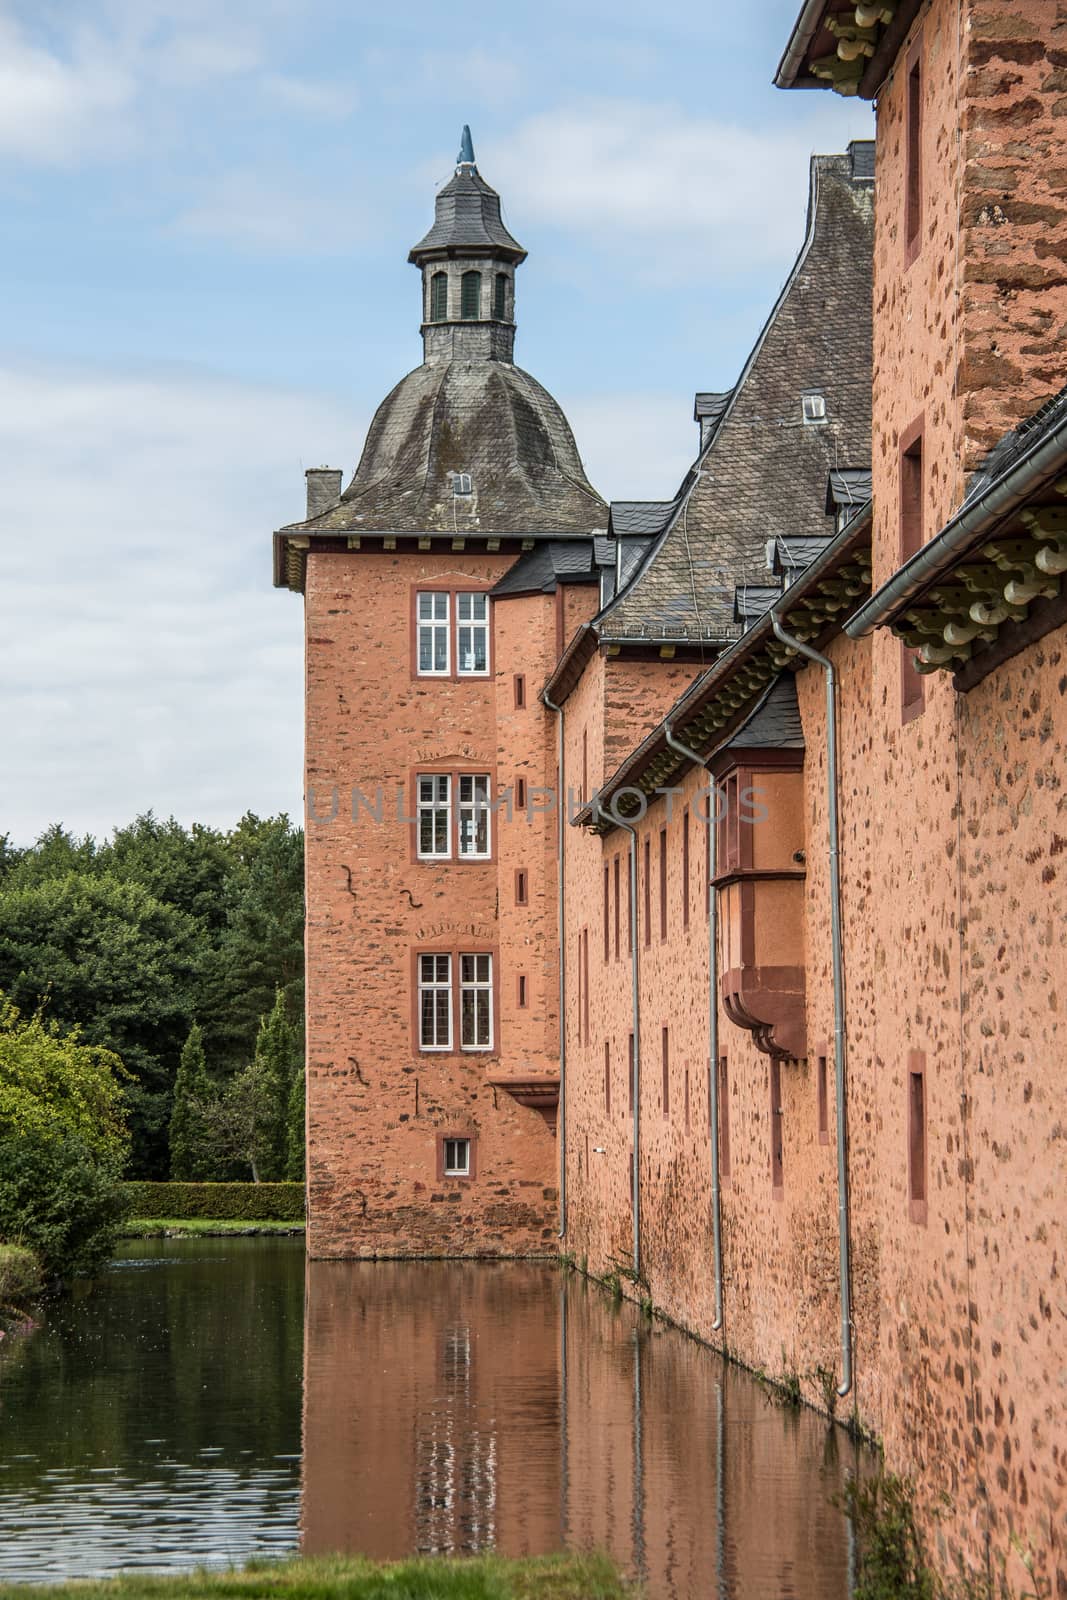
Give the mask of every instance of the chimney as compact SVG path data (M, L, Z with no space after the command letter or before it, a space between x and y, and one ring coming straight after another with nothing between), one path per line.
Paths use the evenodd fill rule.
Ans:
M306 513L307 521L331 509L339 502L341 491L342 470L328 467L319 467L306 470L305 474L307 490Z

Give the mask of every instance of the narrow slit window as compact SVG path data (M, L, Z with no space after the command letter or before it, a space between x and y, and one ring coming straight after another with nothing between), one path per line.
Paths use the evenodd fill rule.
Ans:
M621 913L620 900L620 859L617 854L614 859L613 868L614 955L615 959L619 959L620 953L620 917Z
M900 453L900 477L899 540L901 565L905 563L921 548L924 541L923 528L924 475L923 452L923 438L921 430ZM901 699L902 719L908 722L923 710L925 693L924 680L915 663L914 651L901 640Z
M603 959L606 964L610 958L610 866L606 862L603 867Z
M682 920L684 929L688 929L690 921L690 811L688 806L683 814L682 823Z
M781 1190L784 1184L783 1111L781 1096L781 1076L779 1059L771 1058L769 1075L770 1091L770 1108L771 1171L772 1187L776 1190Z
M660 938L662 942L667 939L668 921L667 879L668 845L667 828L660 829L659 840L659 904Z
M589 976L589 931L586 927L582 933L583 1000L582 1022L584 1043L588 1045L590 1041L590 999Z
M828 1107L828 1089L827 1058L824 1054L817 1057L817 1123L819 1139L823 1143L828 1142L829 1134Z
M526 779L522 777L518 777L516 781L516 808L519 813L526 811L527 801L527 786Z
M460 956L460 983L461 1047L466 1050L486 1050L492 1048L493 1040L492 957L488 954L466 954Z
M481 274L476 271L463 272L461 280L461 317L465 320L476 320L480 317L481 307Z
M448 285L447 275L443 271L435 274L431 277L430 292L430 320L434 322L440 322L447 319Z
M644 944L650 947L652 940L651 913L651 841L647 836L644 841L643 852L643 901L644 923Z
M628 1108L631 1115L634 1111L635 1069L634 1044L634 1036L632 1032L628 1034Z
M508 282L507 275L503 273L497 273L494 279L494 306L493 315L496 320L505 320L507 308L507 292Z
M670 1115L670 1075L669 1052L669 1031L667 1027L663 1027L661 1031L662 1077L662 1110L665 1117Z
M460 676L487 676L489 669L489 599L485 593L460 593L456 595L457 613L457 669Z
M908 1085L908 1178L911 1221L926 1222L927 1186L927 1156L925 1082L924 1058L920 1052L912 1052L909 1058Z
M447 775L420 775L417 780L417 855L420 860L443 860L451 857L451 778Z
M424 1050L449 1050L452 1045L452 1010L451 957L446 954L424 954L419 956L419 991L420 1047Z
M687 1132L690 1127L690 1079L689 1068L687 1067L684 1074L684 1122Z
M527 976L519 973L517 981L517 1004L520 1009L526 1008L528 1004L528 991Z
M905 240L905 246L910 255L917 247L920 233L922 202L922 79L921 56L917 45L909 65L907 80L906 131Z
M526 683L524 674L516 674L514 677L514 704L516 709L524 709L526 704Z
M611 1117L611 1076L610 1043L605 1040L604 1049L604 1095L606 1116Z
M524 869L519 869L516 873L516 903L519 905L528 905L528 872Z
M450 671L449 628L449 594L445 592L420 592L417 596L417 650L418 674L425 676L447 676Z
M633 883L634 857L632 853L627 852L627 912L626 916L627 938L627 954L632 956L635 934L634 921L636 908Z
M490 775L463 774L459 776L458 831L458 856L463 859L488 859L491 853Z
M719 1062L718 1106L719 1116L719 1148L720 1176L727 1179L730 1175L730 1114L728 1058L724 1055Z

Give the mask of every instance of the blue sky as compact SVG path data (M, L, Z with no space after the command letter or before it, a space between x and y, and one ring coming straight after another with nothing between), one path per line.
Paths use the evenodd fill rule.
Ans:
M270 589L269 531L301 514L304 466L329 461L351 475L373 407L419 358L417 275L404 258L432 215L434 189L451 174L462 122L471 123L481 172L501 192L508 225L530 252L517 284L518 360L554 392L570 415L590 476L606 498L670 494L695 445L692 392L732 382L803 239L808 156L872 133L870 108L821 93L782 94L770 85L798 0L735 8L717 4L543 3L510 7L340 4L340 0L42 0L0 3L0 199L5 237L0 325L0 673L8 709L0 829L27 843L52 819L100 834L145 808L228 825L245 809L300 811L301 678L299 601Z

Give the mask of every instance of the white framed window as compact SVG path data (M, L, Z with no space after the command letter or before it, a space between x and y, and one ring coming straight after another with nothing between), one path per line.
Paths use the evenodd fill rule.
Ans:
M451 670L450 655L450 595L446 592L417 592L417 671L420 676L448 676Z
M419 954L418 966L419 1039L422 1050L449 1050L452 1045L452 959L449 954Z
M460 993L461 1049L484 1050L491 1049L493 1044L492 961L491 954L460 954Z
M451 779L449 775L429 774L417 777L417 857L424 860L451 859Z
M802 417L805 424L821 423L827 420L826 399L821 391L812 390L802 392Z
M471 1169L471 1142L469 1138L444 1139L443 1168L444 1176L469 1176Z
M489 599L486 593L458 593L456 597L457 643L457 673L464 676L486 676L489 671Z
M459 793L458 804L458 854L461 859L487 859L491 853L490 778L488 774L460 774L458 778Z

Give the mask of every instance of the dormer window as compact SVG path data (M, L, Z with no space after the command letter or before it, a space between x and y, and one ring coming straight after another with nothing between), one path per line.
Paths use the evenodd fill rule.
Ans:
M827 417L825 397L821 391L810 390L802 392L802 416L804 424L812 424L825 422Z
M481 305L481 274L475 270L463 273L461 281L461 317L465 320L475 320L480 317Z
M494 300L493 315L496 320L505 320L506 316L507 292L507 274L499 273L495 275L494 286Z
M431 277L430 288L430 322L440 322L447 319L448 285L447 274L443 272L438 272Z
M455 497L468 497L472 495L472 478L470 474L456 472L452 474L452 489Z

